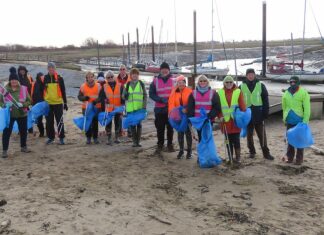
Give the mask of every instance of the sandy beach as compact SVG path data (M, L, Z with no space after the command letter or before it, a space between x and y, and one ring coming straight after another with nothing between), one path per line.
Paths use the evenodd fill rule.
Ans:
M249 160L246 139L241 139L243 158L241 167L233 168L224 164L212 169L200 169L196 163L196 150L192 160L176 160L176 153L163 153L163 160L153 154L156 141L155 131L151 115L144 124L143 148L133 149L128 139L124 136L122 144L110 146L105 145L106 137L100 136L101 145L86 146L83 134L72 123L72 117L80 115L80 105L76 99L69 98L70 109L65 116L67 134L66 145L45 145L46 139L29 134L28 143L33 153L23 155L19 150L19 136L13 135L10 143L8 159L0 159L0 234L324 234L324 228L324 167L323 156L317 155L310 149L306 149L304 165L298 167L281 162L286 146L283 126L280 115L271 116L267 122L268 140L271 152L277 158L272 162L264 160L257 140L257 159ZM317 147L324 149L323 120L316 120L310 122ZM214 135L220 157L225 158L223 135L217 130Z

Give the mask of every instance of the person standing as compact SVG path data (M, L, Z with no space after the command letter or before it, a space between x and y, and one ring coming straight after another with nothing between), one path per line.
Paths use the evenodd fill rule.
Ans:
M46 144L50 144L54 143L55 138L54 117L57 124L58 133L60 141L59 144L64 146L64 137L65 139L63 116L63 110L69 111L68 110L64 80L56 71L55 63L49 61L48 66L48 74L44 78L44 100L48 102L49 106L49 113L46 119L46 131L48 139Z
M86 133L86 144L91 144L91 136L93 139L94 144L99 144L98 137L98 113L100 112L101 106L100 97L99 97L101 90L101 85L95 81L95 76L92 72L88 72L86 75L86 82L81 85L78 96L78 99L83 102L82 105L82 112L85 117L88 110L88 105L91 104L97 108L97 112L93 119L89 129Z
M200 117L200 109L203 108L205 109L208 117L211 121L211 123L213 123L216 116L220 114L221 110L220 102L219 97L216 92L216 91L211 88L209 84L208 78L204 75L201 75L197 78L198 82L194 91L193 89L192 96L189 96L188 107L188 117ZM201 137L201 130L198 131L198 137L200 143Z
M28 92L28 88L26 86L20 85L19 80L16 69L12 66L10 69L9 83L5 87L7 93L0 95L0 107L10 107L10 116L9 127L5 128L3 132L2 139L2 144L3 148L2 157L7 159L8 155L8 151L10 138L12 131L14 123L17 122L19 131L21 152L27 153L31 151L27 147L27 116L28 108L31 104L31 100Z
M173 141L173 129L168 120L168 99L173 89L174 85L174 81L172 76L170 73L170 68L168 63L164 62L160 66L160 74L154 78L150 86L149 92L149 96L155 103L154 114L155 112L155 125L156 127L158 140L157 145L156 153L160 154L163 149L164 143L165 130L167 127L167 146L169 152L174 152Z
M283 120L288 130L296 126L297 124L302 122L308 124L309 122L311 110L310 97L308 93L305 89L300 86L300 81L298 76L292 76L289 81L290 86L285 92L282 98ZM295 155L295 149L292 145L288 144L287 152L286 153L287 159L287 163L293 163ZM296 165L301 165L303 162L304 149L297 149L296 158Z
M241 91L234 83L234 79L230 76L226 76L223 81L224 87L217 92L219 96L221 105L221 113L219 117L222 121L222 125L221 129L225 136L227 144L227 151L232 157L235 150L235 161L240 163L241 154L240 139L240 135L241 129L236 126L234 120L234 112L237 107L242 111L246 111L246 104L245 106L243 95Z
M36 76L36 80L32 85L31 95L32 99L32 105L36 105L36 104L44 101L44 96L43 92L44 88L44 77L43 73L38 73ZM43 116L41 116L37 118L37 125L39 132L39 137L44 137L45 131L43 123Z
M192 89L188 88L186 84L185 76L181 75L176 78L176 86L172 93L171 94L168 101L168 109L169 115L175 107L176 108L177 108L181 106L183 107L182 112L185 114L189 113L188 112L188 101L190 96L192 96ZM186 158L191 160L192 156L192 136L191 131L189 127L186 128L188 129L184 132L178 132L178 140L180 149L178 154L177 157L178 159L182 159L184 155L184 135L186 135L187 147L187 153Z
M147 92L146 92L144 83L140 80L139 79L139 70L135 68L133 68L130 72L131 81L127 82L125 88L124 87L122 98L125 100L126 104L126 110L127 114L143 109L146 109L147 101ZM132 135L133 143L132 147L141 147L140 141L141 139L142 127L141 123L140 123L135 126L131 126Z
M119 74L117 76L117 82L121 84L123 86L125 86L126 83L130 81L130 77L127 73L127 69L125 65L124 64L120 65L119 72Z
M122 98L123 90L123 86L115 80L114 75L114 73L110 70L108 70L106 76L106 84L104 85L103 94L103 98L101 99L105 100L105 111L109 113L113 111L124 104L124 100ZM115 136L115 143L117 144L121 143L119 138L121 130L122 122L122 115L123 114L119 113L114 116ZM111 122L105 127L108 138L107 143L107 145L112 145L113 141L112 140L112 122Z
M247 144L250 153L249 158L255 158L256 152L254 145L253 135L255 130L259 139L264 158L270 160L274 160L274 157L270 153L270 151L267 145L267 139L265 127L265 120L268 116L269 111L269 107L268 92L265 85L256 78L254 69L247 69L246 74L246 80L241 84L240 88L243 93L245 102L247 107L251 108L251 120L247 127Z

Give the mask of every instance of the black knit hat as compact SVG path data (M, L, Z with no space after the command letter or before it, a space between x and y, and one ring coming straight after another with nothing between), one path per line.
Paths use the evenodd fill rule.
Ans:
M160 71L162 69L166 69L170 70L169 64L165 62L163 62L160 66Z
M40 80L40 79L44 74L42 72L38 72L40 73L37 73L36 78L36 80Z
M9 77L9 81L14 80L19 80L16 69L15 67L11 67L9 70L10 74Z
M255 75L255 70L252 68L248 68L246 71L246 75L250 73L254 73Z

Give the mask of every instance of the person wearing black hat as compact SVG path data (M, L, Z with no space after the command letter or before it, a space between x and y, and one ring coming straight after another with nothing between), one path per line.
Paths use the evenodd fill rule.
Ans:
M300 81L298 76L292 76L289 81L290 86L285 92L282 98L283 120L286 126L287 126L287 130L296 126L297 124L302 122L308 124L309 122L311 110L310 97L308 93L305 89L300 86ZM295 155L295 149L292 145L288 144L286 155L287 157L287 163L293 163ZM303 163L303 159L304 149L297 149L296 158L296 165L300 165Z
M12 131L14 123L17 122L19 131L20 139L21 152L27 153L31 151L27 147L27 116L28 108L31 104L31 100L26 86L20 85L19 80L16 69L12 66L9 71L10 71L9 82L5 87L1 89L0 98L0 107L8 107L10 110L10 118L9 125L3 130L2 141L3 150L2 157L7 159L10 138Z
M34 105L43 101L44 101L44 93L43 95L44 85L43 83L44 79L44 74L40 72L41 73L37 73L36 77L36 81L34 83L33 82L31 95L32 99L32 105ZM39 137L44 137L45 131L43 123L43 116L40 116L37 120L37 125L39 132Z
M168 63L164 62L160 65L160 73L158 76L154 77L153 81L150 86L149 93L149 97L155 102L155 106L154 110L155 114L155 124L157 131L157 135L158 139L156 153L160 154L163 148L164 144L165 128L167 128L167 146L169 152L174 152L173 141L173 129L170 124L168 120L168 99L171 93L174 86L174 80L170 72L170 68Z
M246 69L246 78L240 86L240 88L243 93L246 106L250 108L252 113L251 120L247 128L247 143L250 153L249 158L255 158L256 152L254 145L253 135L255 130L259 139L264 158L270 160L274 160L274 157L270 153L270 151L267 145L267 140L264 120L267 119L269 111L269 105L268 92L265 85L256 78L254 69Z

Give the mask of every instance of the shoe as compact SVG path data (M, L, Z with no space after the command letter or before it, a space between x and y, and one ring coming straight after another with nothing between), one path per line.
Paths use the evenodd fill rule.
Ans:
M7 151L3 151L2 154L2 158L8 158L8 154Z
M163 150L163 146L158 145L154 153L157 154L161 154L162 150Z
M91 138L88 137L86 141L86 144L90 145L91 143Z
M287 157L286 163L291 164L293 163L293 159L295 158L292 157Z
M119 137L116 137L114 143L118 144L122 142L121 141L120 142Z
M25 153L29 153L32 151L26 147L22 147L21 150L21 152Z
M296 157L296 160L295 165L302 165L303 161L303 157Z
M48 139L46 142L47 145L53 144L54 143L54 139Z
M177 156L177 159L182 159L184 155L184 151L180 150Z
M254 153L250 153L249 156L250 159L254 159L256 154Z
M137 143L136 147L141 147L143 146L139 143Z
M273 161L271 160L274 160L274 157L272 155L268 154L269 155L264 156L265 159Z
M94 138L93 141L94 144L99 144L100 143L98 139L96 138Z
M137 143L133 143L132 146L133 147L138 147Z
M175 150L173 144L167 146L168 150L168 152L175 152Z
M60 138L59 145L65 145L64 138Z
M44 137L44 133L40 133L39 135L39 139L40 138Z
M241 149L240 148L236 148L235 150L234 148L235 154L235 158L234 162L236 163L240 163L241 159Z
M186 159L192 159L192 155L191 151L188 151L186 157Z

